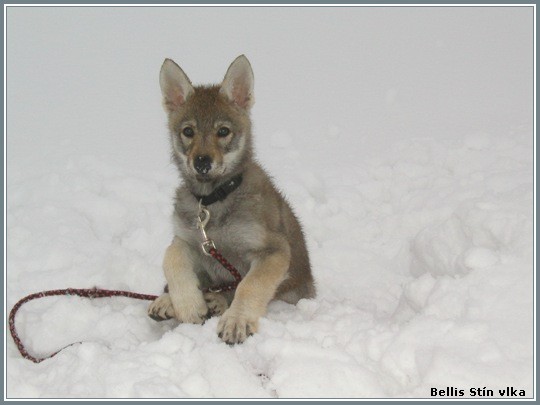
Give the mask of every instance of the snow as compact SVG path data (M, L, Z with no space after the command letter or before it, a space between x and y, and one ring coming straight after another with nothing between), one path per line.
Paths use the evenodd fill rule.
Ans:
M260 332L241 345L227 346L216 337L217 318L210 319L203 326L152 321L146 314L147 302L120 298L90 300L74 297L45 298L24 305L17 318L18 332L32 355L44 356L77 341L53 358L36 365L22 358L8 336L6 352L6 397L12 398L429 398L431 388L459 388L486 387L496 392L511 386L533 397L533 244L532 7L372 8L72 8L8 7L7 12L7 131L6 294L8 311L22 296L47 289L104 287L159 295L165 282L160 265L171 236L171 199L179 178L171 163L157 77L163 58L172 56L196 83L220 81L234 57L245 52L254 67L257 100L253 111L257 156L284 192L304 224L318 290L318 298L291 305L274 301L260 324Z

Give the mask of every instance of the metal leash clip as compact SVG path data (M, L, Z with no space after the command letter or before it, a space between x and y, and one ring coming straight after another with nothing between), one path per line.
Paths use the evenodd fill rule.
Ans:
M211 256L210 251L212 249L216 249L214 241L207 236L205 228L210 220L210 212L206 207L202 205L202 199L199 202L199 209L197 221L197 228L200 229L203 238L203 242L201 243L201 247L205 255Z

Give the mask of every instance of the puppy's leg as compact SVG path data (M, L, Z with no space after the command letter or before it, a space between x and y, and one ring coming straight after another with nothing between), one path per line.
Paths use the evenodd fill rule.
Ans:
M151 304L148 311L150 316L155 317L159 317L163 314L166 316L173 314L175 318L181 322L190 323L203 323L207 317L208 309L202 293L198 287L199 282L197 277L193 270L193 265L192 260L189 254L189 247L180 238L175 237L165 253L163 268L168 285L169 293L164 294Z
M270 254L263 254L253 260L250 270L238 286L231 306L222 316L218 324L218 334L221 339L229 344L241 343L250 335L257 331L259 317L265 314L268 304L274 296L277 289L286 276L290 263L290 250L287 242L280 242L280 249Z

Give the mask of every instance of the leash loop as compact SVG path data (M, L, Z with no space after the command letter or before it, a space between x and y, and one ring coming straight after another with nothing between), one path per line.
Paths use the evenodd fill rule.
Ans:
M201 245L202 249L205 255L208 256L212 256L211 251L216 249L216 247L214 241L210 239L208 239L201 243Z
M143 300L148 300L153 301L159 297L154 295L136 293L128 291L99 289L95 287L90 289L79 289L71 288L56 290L50 290L37 293L31 294L19 300L14 306L10 312L8 319L9 329L14 342L23 358L27 359L35 363L39 363L54 356L64 349L71 346L83 342L77 342L70 344L48 356L41 358L29 354L18 335L15 325L15 317L21 306L30 301L46 297L55 296L76 296L88 298L98 298L118 296Z

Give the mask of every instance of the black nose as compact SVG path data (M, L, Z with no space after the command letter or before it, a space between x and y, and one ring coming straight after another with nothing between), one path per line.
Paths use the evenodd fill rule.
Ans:
M194 167L198 173L202 174L206 174L210 171L212 163L212 160L210 156L206 155L199 155L195 157L194 163Z

